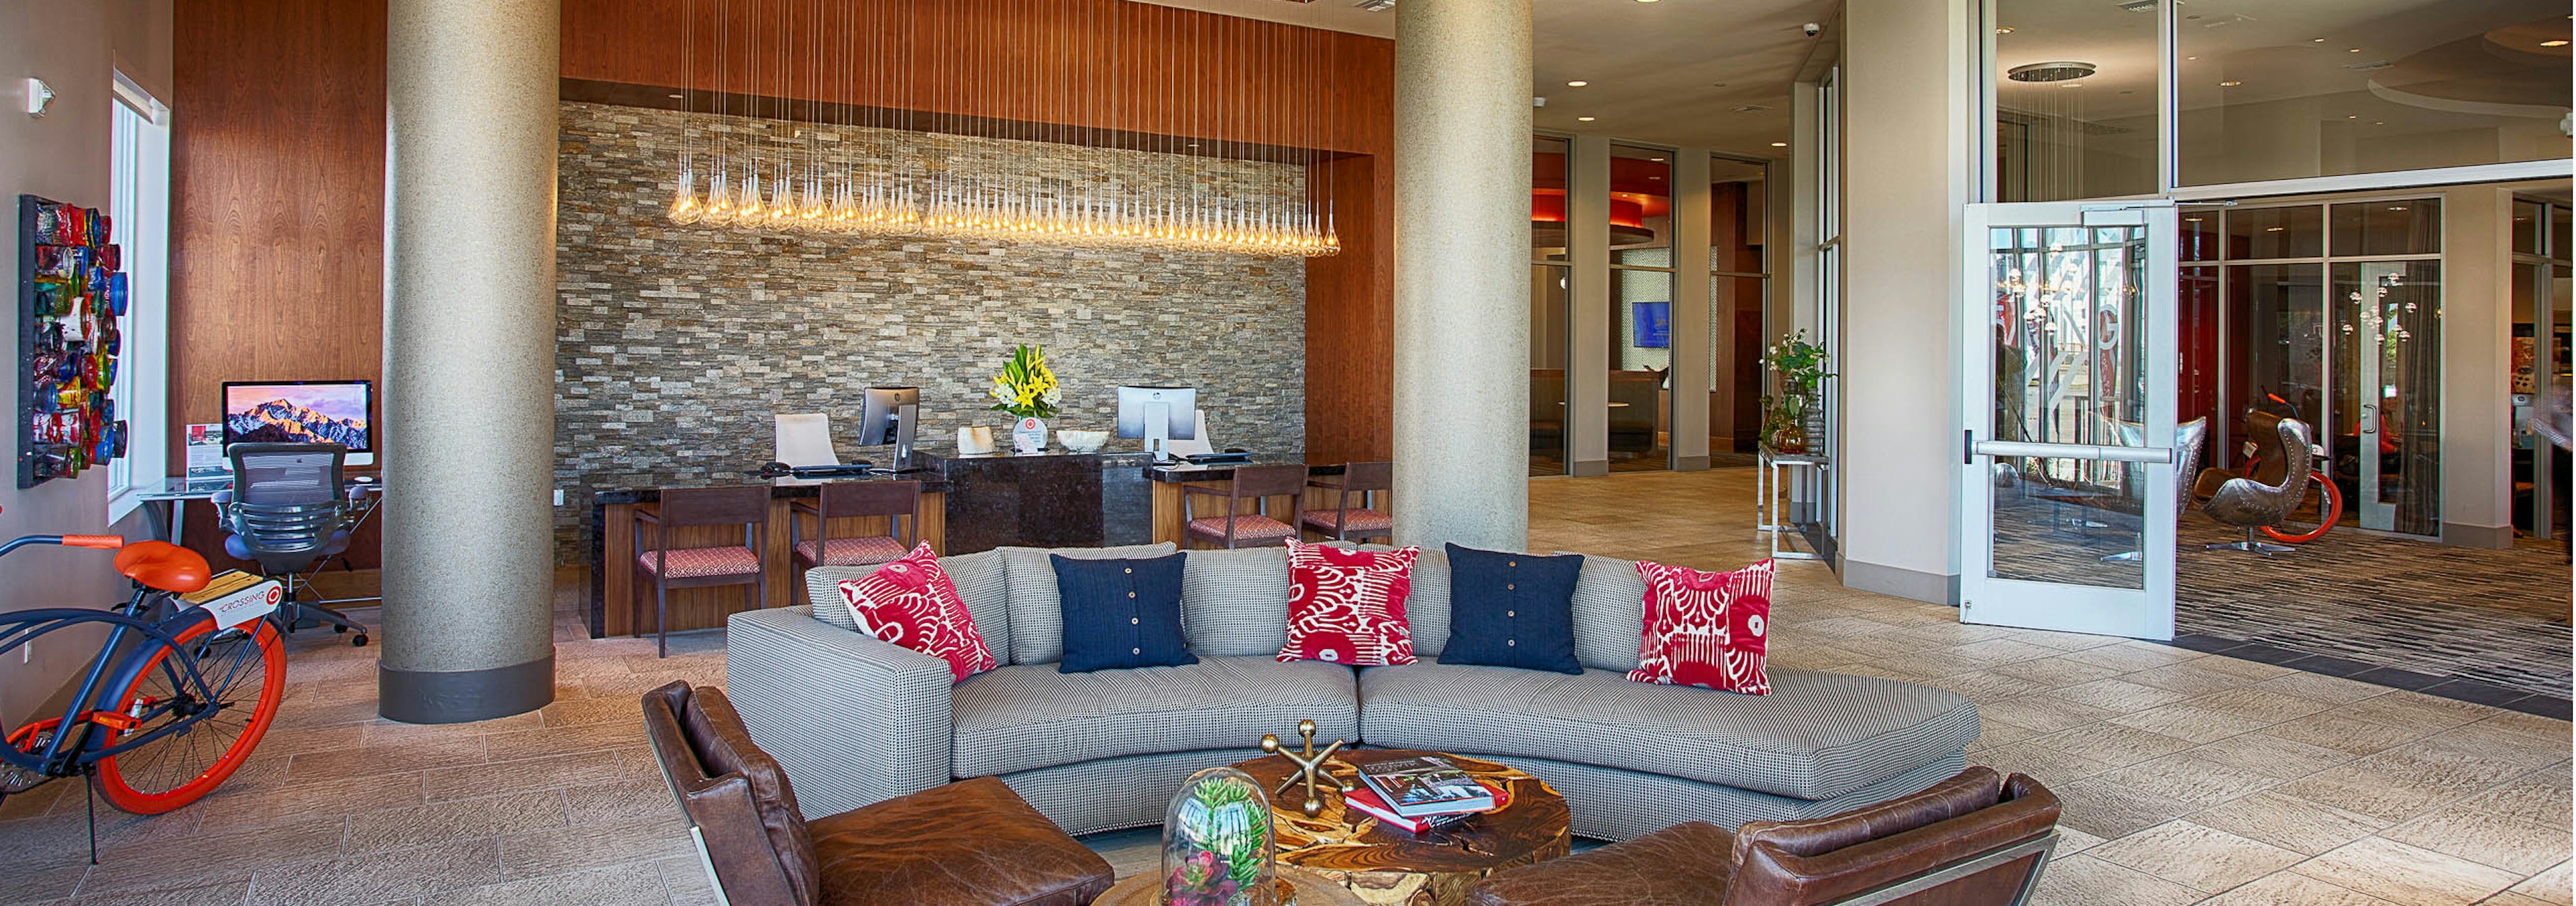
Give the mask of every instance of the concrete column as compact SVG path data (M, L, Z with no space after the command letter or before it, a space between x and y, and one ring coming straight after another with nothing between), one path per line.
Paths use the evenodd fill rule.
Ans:
M553 699L551 483L552 467L559 7L557 0L391 0L389 7L384 424L387 501L383 511L384 649L379 667L380 713L390 719L418 723L451 723L500 717L539 708Z
M1969 201L1975 116L1969 75L1974 69L1968 0L1852 0L1846 6L1842 105L1853 130L1844 141L1842 333L1839 364L1844 440L1836 467L1844 488L1843 579L1846 586L1924 601L1956 603L1958 414L1957 385L1964 208Z
M1570 475L1586 477L1608 475L1607 445L1609 352L1617 319L1609 301L1611 287L1609 209L1611 141L1599 136L1573 136L1568 144L1570 161L1567 206L1567 229L1571 282L1565 430L1569 439Z
M1396 528L1399 543L1433 545L1451 541L1486 549L1519 550L1527 544L1528 274L1533 69L1530 0L1410 0L1400 6L1396 55L1396 243L1393 406L1394 496L1404 513Z
M2453 545L2497 549L2510 547L2514 536L2512 455L2511 350L2513 322L2512 191L2493 187L2466 187L2444 192L2443 237L2440 415L2441 455L2439 481L2442 542Z
M1703 470L1709 467L1712 388L1732 385L1711 373L1711 355L1720 338L1731 338L1733 313L1713 311L1715 297L1710 274L1713 207L1710 152L1703 148L1681 148L1672 154L1672 234L1674 275L1671 311L1670 442L1674 470ZM1759 304L1759 300L1741 300L1738 304Z

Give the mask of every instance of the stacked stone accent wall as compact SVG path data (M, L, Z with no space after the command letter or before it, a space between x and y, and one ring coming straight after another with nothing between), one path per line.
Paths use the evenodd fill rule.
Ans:
M1197 387L1217 443L1301 459L1304 433L1304 268L1298 259L894 236L832 235L675 224L666 218L672 172L686 141L677 112L566 102L561 105L555 472L567 502L555 513L558 563L586 563L592 488L736 484L773 453L772 414L817 411L833 415L845 458L884 458L885 448L849 448L864 388L878 384L921 387L925 448L947 448L960 425L988 425L1006 439L1009 416L991 410L984 392L1014 343L1041 343L1064 386L1064 408L1050 428L1111 429L1119 384L1179 384ZM903 168L1029 166L1052 191L1084 183L1164 184L1189 179L1209 192L1301 191L1300 167L990 139L826 126L813 137L826 148L852 143ZM726 127L734 141L780 135L791 124L743 119Z

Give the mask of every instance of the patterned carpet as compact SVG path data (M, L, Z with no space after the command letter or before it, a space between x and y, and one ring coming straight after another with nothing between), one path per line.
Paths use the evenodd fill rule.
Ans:
M2523 693L2551 697L2564 710L2571 679L2570 569L2558 543L2526 540L2507 550L2479 550L2338 530L2291 553L2268 558L2232 550L2202 550L2204 543L2241 539L2238 533L2195 513L2183 517L2178 572L2177 633L2205 637L2177 642L2207 651L2227 640L2311 656L2300 664L2264 657L2257 647L2230 654L2512 708L2511 702L2489 700ZM2536 701L2518 710L2539 710Z

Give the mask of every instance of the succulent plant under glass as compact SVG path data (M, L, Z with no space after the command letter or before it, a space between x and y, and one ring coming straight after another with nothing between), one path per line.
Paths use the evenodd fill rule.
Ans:
M1185 781L1166 813L1162 865L1164 885L1163 903L1169 906L1278 906L1272 809L1264 791L1252 777L1234 768L1220 767L1198 772Z

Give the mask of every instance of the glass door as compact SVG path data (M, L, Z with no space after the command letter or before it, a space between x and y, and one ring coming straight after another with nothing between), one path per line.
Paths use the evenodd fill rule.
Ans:
M2175 213L2168 202L1975 204L1968 208L1967 330L1962 348L1963 436L1960 472L1962 622L2157 639L2172 638L2178 486L2173 468L2179 350L2175 327L2177 252Z

